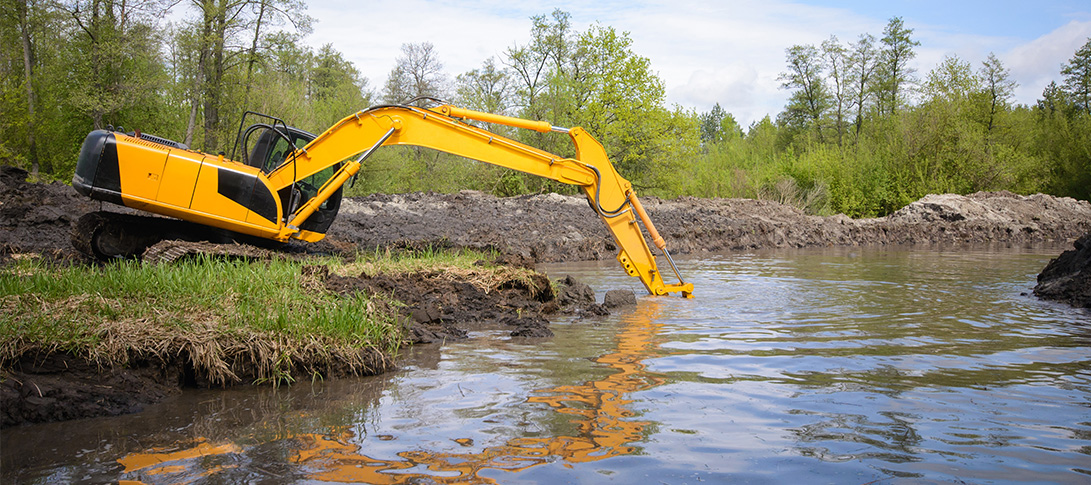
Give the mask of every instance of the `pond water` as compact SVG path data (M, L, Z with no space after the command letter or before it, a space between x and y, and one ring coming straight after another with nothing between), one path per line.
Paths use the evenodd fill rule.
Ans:
M471 340L413 347L400 360L400 370L376 377L299 384L282 389L250 388L189 392L134 415L5 429L0 447L3 482L33 483L141 481L147 483L205 482L526 483L916 483L1091 482L1091 314L1029 296L1036 275L1060 249L914 250L884 248L815 250L723 255L677 261L684 276L695 284L695 299L641 297L637 307L605 317L553 318L554 339L511 339L503 329L477 332ZM570 273L600 291L622 288L644 291L612 262L540 266L555 279Z

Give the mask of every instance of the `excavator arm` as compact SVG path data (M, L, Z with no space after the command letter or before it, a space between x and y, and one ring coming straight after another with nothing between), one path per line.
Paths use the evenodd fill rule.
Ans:
M280 190L302 177L306 177L343 160L347 160L319 191L317 196L306 202L291 218L282 230L281 238L292 237L299 224L360 169L364 159L378 146L405 145L426 147L581 187L594 209L610 230L619 248L617 259L629 275L639 278L651 295L663 295L676 292L691 298L693 286L683 281L660 236L638 200L630 182L619 175L609 160L602 145L581 128L558 128L543 122L507 117L444 105L433 109L398 106L384 106L361 111L342 120L296 152L294 160L277 168L269 177L273 190ZM459 121L460 119L482 121L545 132L550 131L566 133L575 144L576 158L563 158ZM667 283L638 225L639 219L674 271L678 283ZM361 153L361 147L370 147Z

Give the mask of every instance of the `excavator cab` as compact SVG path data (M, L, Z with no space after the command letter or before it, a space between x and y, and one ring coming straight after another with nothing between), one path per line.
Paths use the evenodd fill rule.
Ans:
M249 111L243 115L243 125L248 117L255 117L263 119L240 132L236 144L236 149L240 148L244 156L243 163L262 170L267 176L293 158L296 151L314 140L316 135L287 125L284 121L274 117ZM291 215L304 203L317 195L320 189L342 167L340 162L310 176L300 179L294 184L279 191L278 195L285 210L284 215L286 221L291 219ZM331 197L323 202L315 212L300 225L301 230L324 234L335 219L343 196L343 191L340 187Z

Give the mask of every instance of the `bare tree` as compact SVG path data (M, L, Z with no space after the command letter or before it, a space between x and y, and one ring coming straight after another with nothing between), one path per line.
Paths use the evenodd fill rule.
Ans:
M858 140L862 128L865 114L874 95L873 83L879 54L875 47L875 37L869 34L862 34L856 42L852 44L847 70L847 93L856 112L854 122L855 127L854 135Z
M1009 79L1009 72L994 54L990 53L979 72L979 76L983 85L988 104L987 123L987 132L992 133L999 110L1007 108L1017 83Z
M390 73L383 90L383 97L385 102L396 104L405 103L416 97L424 96L443 99L447 97L449 83L433 44L426 42L418 44L407 43L402 45L402 55L397 58L395 66Z

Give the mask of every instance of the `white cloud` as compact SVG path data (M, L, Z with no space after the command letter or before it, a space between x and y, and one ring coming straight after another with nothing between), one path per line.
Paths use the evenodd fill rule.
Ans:
M1010 70L1011 78L1020 84L1015 94L1018 103L1033 104L1041 95L1045 87L1050 81L1062 82L1060 70L1075 54L1077 50L1091 39L1091 21L1072 21L1067 24L1030 42L1017 46L1004 54L1001 59Z

